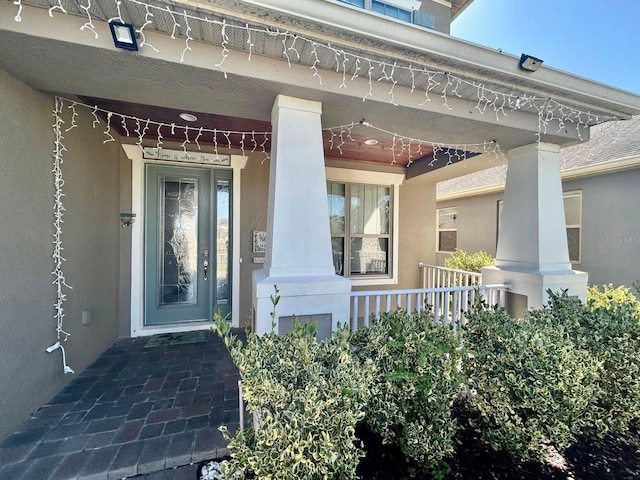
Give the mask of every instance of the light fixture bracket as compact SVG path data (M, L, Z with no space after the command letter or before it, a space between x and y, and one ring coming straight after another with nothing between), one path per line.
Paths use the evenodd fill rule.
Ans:
M115 47L131 51L138 51L138 47L134 28L132 24L121 22L113 19L109 24Z

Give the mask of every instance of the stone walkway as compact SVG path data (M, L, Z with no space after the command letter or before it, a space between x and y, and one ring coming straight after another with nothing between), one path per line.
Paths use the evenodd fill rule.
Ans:
M224 423L234 432L239 423L238 391L237 384L239 376L223 343L215 332L207 332L198 343L144 347L151 337L119 340L45 405L0 445L0 479L15 480L109 480L136 476L140 479L155 480L193 480L197 478L197 463L227 454L226 444L217 428Z

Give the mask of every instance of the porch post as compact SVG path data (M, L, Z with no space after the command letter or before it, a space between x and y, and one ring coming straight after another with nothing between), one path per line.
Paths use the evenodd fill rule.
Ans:
M495 267L487 267L482 270L484 284L509 283L513 285L507 301L511 314L519 316L527 308L539 308L548 302L547 290L558 292L566 289L570 295L586 301L587 273L572 270L569 258L561 177L559 146L554 144L538 143L513 149L508 152L509 161Z
M269 186L266 253L264 267L253 274L254 329L259 335L272 330L271 312L276 311L275 331L281 334L291 328L293 315L303 321L314 321L318 323L319 336L324 337L337 327L337 323L347 323L349 318L350 281L335 274L332 257L321 124L321 103L278 95L272 110L272 123L273 129ZM274 285L278 286L280 299L275 309L270 297L275 296Z

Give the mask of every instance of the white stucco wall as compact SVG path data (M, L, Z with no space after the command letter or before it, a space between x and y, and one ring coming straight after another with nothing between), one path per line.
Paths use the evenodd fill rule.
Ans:
M55 288L52 284L52 215L53 191L52 161L53 141L52 122L53 98L34 91L6 73L0 70L0 208L1 233L0 238L0 439L8 435L38 407L52 397L72 376L63 374L60 350L48 355L44 349L56 340L54 314ZM67 291L64 328L72 335L65 344L68 364L79 373L115 340L117 331L119 223L118 216L118 164L117 147L114 143L103 145L102 129L93 130L86 112L79 112L78 128L66 133L64 161L65 220L63 236L66 280L74 289ZM85 326L81 325L81 316L84 309L91 311L91 322Z

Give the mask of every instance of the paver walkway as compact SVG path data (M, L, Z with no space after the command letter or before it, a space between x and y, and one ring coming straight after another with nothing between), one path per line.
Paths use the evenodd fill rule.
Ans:
M237 382L240 377L223 343L215 332L208 332L200 343L145 347L150 337L119 340L45 405L0 445L0 480L106 480L143 475L150 480L163 479L196 479L197 463L226 454L226 444L217 428L224 423L232 432L237 428L239 419Z

